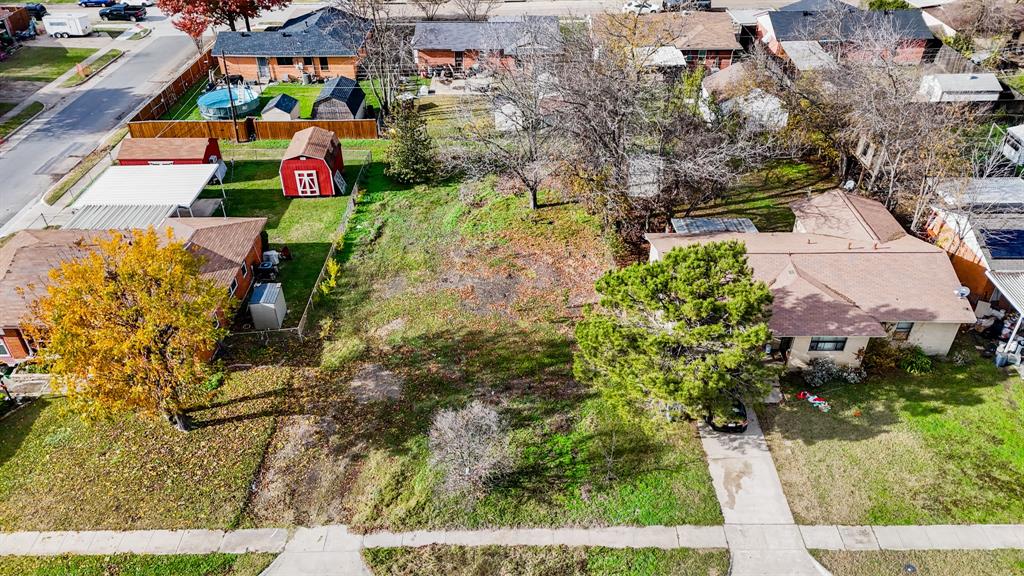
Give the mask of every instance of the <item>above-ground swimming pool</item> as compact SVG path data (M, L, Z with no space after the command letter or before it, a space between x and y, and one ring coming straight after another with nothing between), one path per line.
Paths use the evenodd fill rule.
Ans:
M197 103L200 113L204 118L212 120L232 119L231 104L232 100L234 104L234 114L236 118L242 118L257 110L260 103L258 94L250 88L245 86L232 86L229 98L229 88L222 88L211 91L199 97Z

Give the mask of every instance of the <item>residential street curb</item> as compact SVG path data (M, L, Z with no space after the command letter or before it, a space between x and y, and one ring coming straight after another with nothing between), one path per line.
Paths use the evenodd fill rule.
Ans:
M64 88L70 89L79 87L95 77L108 67L122 58L127 52L127 50L122 50L118 49L120 53L115 57L107 62L102 66L94 71L87 77L80 81L74 84L66 86L61 86Z

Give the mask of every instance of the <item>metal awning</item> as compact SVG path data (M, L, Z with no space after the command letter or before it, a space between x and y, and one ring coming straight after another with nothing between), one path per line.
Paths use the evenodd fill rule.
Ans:
M74 207L80 208L87 206L137 206L170 205L188 209L218 172L219 164L186 165L112 166L102 173L75 202Z
M178 208L174 205L165 204L163 205L92 205L83 207L77 210L69 222L63 228L71 229L102 230L146 229L150 226L156 226L165 219L173 214Z
M1002 295L1018 312L1018 319L1008 341L1012 342L1018 333L1024 318L1024 272L1000 272L989 270L985 273Z

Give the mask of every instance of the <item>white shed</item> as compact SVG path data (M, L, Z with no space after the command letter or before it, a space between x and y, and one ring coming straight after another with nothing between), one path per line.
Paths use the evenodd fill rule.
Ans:
M927 75L922 78L918 94L916 100L930 102L975 101L997 101L1003 91L1002 85L995 74L989 73L964 73L962 74L935 74Z
M287 307L281 283L267 283L255 286L249 301L249 310L253 320L254 328L258 330L273 330L280 329L283 324L287 311Z
M1002 145L1002 154L1013 163L1024 166L1024 124L1007 128L1007 133Z

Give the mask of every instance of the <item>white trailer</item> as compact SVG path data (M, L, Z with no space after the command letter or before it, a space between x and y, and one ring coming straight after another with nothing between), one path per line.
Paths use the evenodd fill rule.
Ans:
M66 38L74 36L91 36L93 29L88 15L65 14L52 14L44 16L42 20L45 30L51 37L60 38Z

